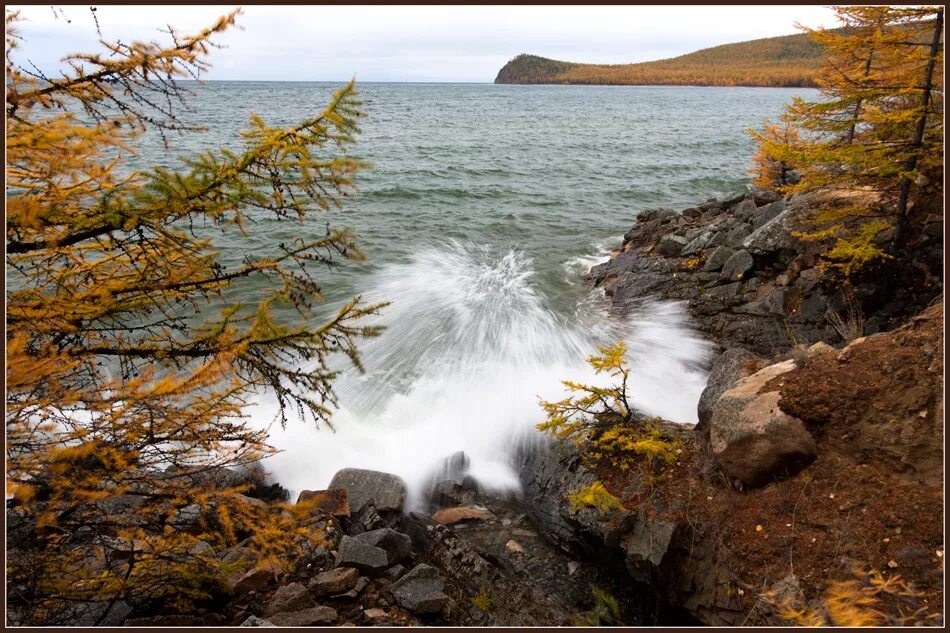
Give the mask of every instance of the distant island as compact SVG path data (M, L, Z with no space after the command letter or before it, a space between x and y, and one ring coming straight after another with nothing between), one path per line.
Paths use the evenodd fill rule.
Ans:
M670 59L639 63L610 65L567 62L526 54L519 55L507 63L499 72L495 80L495 84L585 84L608 85L684 85L709 86L812 87L816 87L815 77L820 62L821 48L804 33L716 46Z

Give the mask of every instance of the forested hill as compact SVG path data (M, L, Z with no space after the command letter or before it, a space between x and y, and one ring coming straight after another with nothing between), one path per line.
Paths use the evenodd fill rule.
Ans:
M564 62L526 54L519 55L507 63L499 72L495 80L497 84L579 84L634 85L703 85L726 86L815 87L815 76L820 60L820 47L805 34L796 34L717 46L670 59L631 64L605 65Z

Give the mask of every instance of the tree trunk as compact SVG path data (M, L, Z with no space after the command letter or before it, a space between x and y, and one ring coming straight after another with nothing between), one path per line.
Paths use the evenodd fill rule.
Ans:
M925 72L922 100L922 112L917 124L911 155L904 164L904 173L910 173L917 167L925 134L933 85L936 58L939 52L940 42L943 24L944 11L942 8L937 11L930 54ZM906 175L901 180L897 211L898 217L892 244L892 251L896 252L903 238L907 221L907 208L911 183L910 177Z

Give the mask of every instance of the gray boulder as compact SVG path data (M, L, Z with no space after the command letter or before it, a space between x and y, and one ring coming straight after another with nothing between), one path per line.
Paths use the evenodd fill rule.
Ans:
M754 267L754 260L751 254L745 250L740 250L732 255L725 263L722 268L720 275L720 280L731 281L738 281L743 279Z
M714 361L710 370L706 386L701 395L698 404L698 422L695 429L706 432L714 407L723 393L734 386L739 380L751 374L748 370L758 360L757 356L742 348L730 348L721 353Z
M786 226L786 220L789 216L789 209L786 208L776 216L750 234L742 243L743 248L755 255L764 255L773 253L783 249L793 250L794 246L791 241L791 236Z
M777 478L794 474L809 464L816 455L816 442L799 419L784 413L778 406L780 395L778 391L762 392L763 387L773 379L797 368L794 359L765 368L743 379L722 394L715 406L710 421L710 447L721 469L729 476L748 486L762 485Z
M708 272L714 272L720 270L734 253L732 249L726 246L719 246L713 251L707 259L703 267L703 271Z
M340 557L339 566L352 566L365 571L380 571L389 566L389 555L386 550L362 542L345 534L341 540L338 552Z
M402 561L410 554L412 545L411 540L409 536L396 531L390 528L383 528L361 533L354 538L360 542L370 546L382 549L387 553L387 566L391 566Z
M750 193L757 205L764 205L781 200L782 200L782 195L774 191L752 186Z
M366 502L373 501L377 512L402 512L407 493L406 483L396 475L375 471L351 468L339 470L335 475L327 488L332 489L345 488L348 493L349 503L351 510L361 509Z
M723 242L726 245L732 248L736 248L740 246L745 239L750 235L751 231L747 225L743 224L740 224L729 230L730 231L725 234Z
M391 585L391 592L397 604L415 614L437 613L448 603L448 597L444 593L444 582L435 568L425 564L419 564Z
M685 237L677 235L664 235L659 241L656 248L657 253L665 257L676 257L681 253L688 242Z
M733 213L736 218L742 221L747 221L755 215L757 207L755 201L751 198L746 198L733 209Z
M757 229L776 217L785 209L785 203L782 199L777 201L764 206L757 209L753 218L753 228Z

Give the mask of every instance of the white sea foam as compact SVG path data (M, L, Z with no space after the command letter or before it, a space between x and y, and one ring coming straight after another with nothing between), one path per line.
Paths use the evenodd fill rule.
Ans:
M679 422L696 422L696 403L706 380L702 366L710 348L691 328L682 307L674 303L648 303L624 321L608 317L606 307L583 322L569 322L558 316L532 287L532 261L519 252L495 255L490 249L454 244L418 253L409 263L387 265L373 280L367 299L384 298L392 302L382 318L388 328L383 335L362 345L366 376L347 372L337 385L341 407L334 416L336 432L292 422L286 429L274 428L271 442L284 451L266 461L278 481L294 491L325 487L338 468L359 467L396 473L407 481L413 503L429 474L450 454L463 450L471 460L470 473L485 487L501 490L517 490L518 481L508 462L515 444L537 433L534 425L544 418L537 400L563 397L562 378L604 384L603 376L596 376L584 360L601 344L624 337L630 349L634 403L645 412ZM273 402L260 401L252 415L263 422L273 418Z

